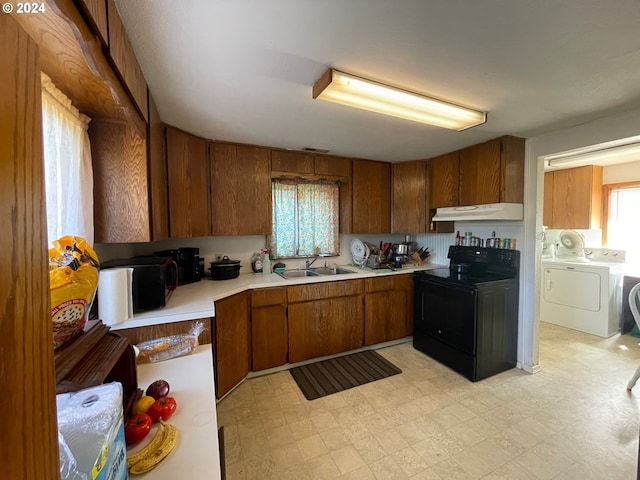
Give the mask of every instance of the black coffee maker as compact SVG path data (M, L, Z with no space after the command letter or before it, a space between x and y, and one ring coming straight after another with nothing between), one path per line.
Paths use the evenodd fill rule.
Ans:
M175 261L178 267L178 285L183 285L199 281L202 277L204 273L204 263L199 255L199 248L193 247L186 247L176 249L154 252L154 255L165 256L171 256Z

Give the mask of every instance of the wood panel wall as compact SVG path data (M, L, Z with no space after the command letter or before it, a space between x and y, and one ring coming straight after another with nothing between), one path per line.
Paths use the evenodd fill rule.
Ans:
M46 219L43 192L43 177L40 68L38 47L10 15L0 15L0 141L0 221L2 232L0 236L0 261L3 269L0 278L0 384L2 391L0 398L0 462L3 478L26 480L58 479L57 425L55 403L55 387L47 259Z

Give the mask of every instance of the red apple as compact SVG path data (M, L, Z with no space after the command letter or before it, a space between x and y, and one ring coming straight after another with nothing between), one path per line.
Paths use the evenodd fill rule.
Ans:
M169 383L165 380L160 379L155 381L149 385L146 391L146 395L150 396L157 400L164 397L168 395L170 391L170 387Z

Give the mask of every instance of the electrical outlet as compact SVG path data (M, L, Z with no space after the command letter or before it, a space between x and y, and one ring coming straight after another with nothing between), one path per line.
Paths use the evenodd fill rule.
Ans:
M221 261L223 259L224 255L225 254L217 253L215 255L215 261Z

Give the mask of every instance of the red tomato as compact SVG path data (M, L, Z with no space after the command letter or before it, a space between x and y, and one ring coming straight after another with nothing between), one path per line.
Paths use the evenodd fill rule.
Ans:
M146 413L155 422L159 421L160 419L167 420L172 416L176 409L177 405L175 399L172 397L164 397L159 399L154 402Z
M130 417L126 422L124 430L126 445L132 445L138 443L149 434L153 422L150 416L144 413L139 413Z

